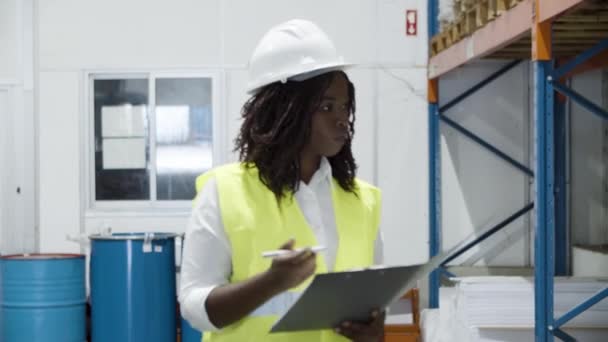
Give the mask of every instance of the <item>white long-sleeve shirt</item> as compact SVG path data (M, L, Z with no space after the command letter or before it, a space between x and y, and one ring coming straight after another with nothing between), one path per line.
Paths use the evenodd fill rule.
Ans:
M210 322L206 309L205 303L208 296L215 287L228 283L232 272L232 251L221 217L216 181L211 178L201 191L195 203L186 233L184 244L182 260L179 299L183 316L193 326L202 331L215 331L219 330ZM323 158L318 169L308 184L300 181L300 186L294 196L319 244L328 247L325 251L319 252L324 254L329 272L334 267L338 244L338 236L331 195L332 179L331 167L327 159ZM375 243L374 260L375 264L382 264L383 258L383 245L382 236L379 229Z

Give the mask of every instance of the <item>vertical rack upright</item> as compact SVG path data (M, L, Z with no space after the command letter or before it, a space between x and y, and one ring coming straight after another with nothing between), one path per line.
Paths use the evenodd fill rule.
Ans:
M553 305L554 275L566 275L569 248L567 236L565 171L565 137L564 102L555 95L560 94L594 114L608 120L608 112L564 84L564 80L580 71L608 66L608 4L590 0L483 0L504 5L504 13L474 30L466 37L457 39L450 33L448 40L441 40L442 51L435 51L434 41L441 37L437 23L438 0L428 0L430 46L432 51L428 66L429 166L429 233L430 255L436 255L441 249L441 212L440 123L447 124L533 179L535 192L534 201L501 222L461 249L456 255L460 255L476 244L484 240L530 210L535 209L535 336L537 342L553 341L555 336L564 341L574 341L563 329L563 325L608 295L608 287L573 308L561 317L555 318ZM518 64L517 60L531 60L533 66L534 84L531 88L534 102L535 164L532 170L442 114L448 108L468 97ZM439 81L441 76L465 64L481 58L498 58L515 60L447 104L439 106ZM429 307L436 308L439 304L439 279L443 267L430 274L429 283ZM596 24L595 29L590 29L585 23Z

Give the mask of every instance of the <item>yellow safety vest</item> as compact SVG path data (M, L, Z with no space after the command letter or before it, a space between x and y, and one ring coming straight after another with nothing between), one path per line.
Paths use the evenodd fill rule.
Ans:
M295 238L297 247L318 245L316 239L304 216L293 197L283 199L279 206L274 194L260 181L258 170L254 167L248 168L241 164L229 164L210 171L198 177L196 182L197 192L201 190L209 179L216 178L221 216L232 250L232 268L231 283L245 280L268 269L271 263L269 259L260 257L263 251L276 249L290 238ZM332 186L332 196L339 241L336 258L335 271L364 267L373 265L374 243L379 225L380 205L380 190L360 180L356 180L356 194L344 191L334 179ZM269 333L271 327L277 320L280 314L311 281L312 277L296 288L274 297L248 316L216 332L204 332L203 342L311 342L315 341L332 342L348 341L331 330L323 330L292 333ZM327 266L323 256L318 254L316 273L327 273ZM322 302L318 307L322 311Z

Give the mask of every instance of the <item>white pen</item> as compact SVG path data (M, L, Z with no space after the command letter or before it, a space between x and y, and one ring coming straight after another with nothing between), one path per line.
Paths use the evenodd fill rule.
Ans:
M299 252L307 248L301 248L299 249L293 250L289 250L283 249L279 250L267 251L262 253L262 257L266 258L270 258L286 254L292 252ZM327 248L324 246L315 246L308 248L313 252L317 252L325 250Z

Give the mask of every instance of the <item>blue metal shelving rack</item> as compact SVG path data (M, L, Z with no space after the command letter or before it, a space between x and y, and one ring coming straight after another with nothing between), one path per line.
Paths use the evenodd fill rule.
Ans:
M566 155L565 136L566 126L564 101L555 94L559 93L596 115L608 120L608 112L565 85L563 80L578 68L604 51L608 51L608 35L564 64L558 65L554 51L561 52L566 48L553 38L555 33L554 24L557 18L590 3L586 0L522 0L512 11L511 22L514 15L534 13L527 32L525 32L525 17L511 27L499 22L482 34L474 35L458 46L449 49L434 63L430 62L428 91L429 111L429 227L430 257L438 254L441 249L441 160L439 143L441 122L453 128L533 179L535 186L535 200L481 235L474 241L466 245L450 259L445 261L443 266L529 211L536 209L535 234L535 334L537 342L553 341L555 336L564 341L575 341L562 328L565 323L608 296L608 287L577 306L561 317L554 319L553 297L554 275L566 275L568 271L568 249L566 213L565 159ZM525 40L526 34L530 34L534 79L533 93L534 105L534 146L536 157L534 170L510 157L489 143L446 116L445 111L518 65L519 59L509 63L489 77L446 104L439 106L439 76L473 59L488 55L505 47L516 38ZM429 307L436 308L439 304L440 275L448 273L442 266L429 276ZM438 0L428 0L428 30L430 38L438 34ZM475 39L479 40L480 51L463 53L465 44L473 45ZM497 37L497 42L487 43L487 36ZM511 28L515 33L504 32Z

